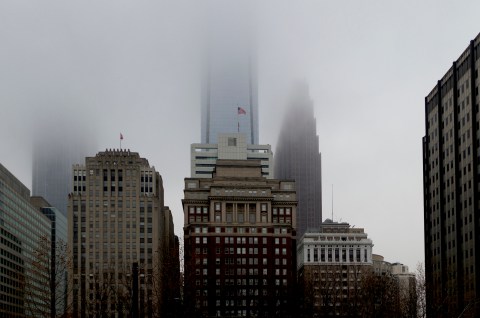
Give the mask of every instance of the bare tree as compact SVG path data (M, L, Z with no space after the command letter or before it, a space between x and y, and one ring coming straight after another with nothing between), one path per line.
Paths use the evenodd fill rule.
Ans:
M32 258L25 261L25 271L23 275L23 288L26 300L25 307L27 315L37 317L53 318L66 316L71 307L67 300L68 290L67 277L67 273L72 264L71 260L68 256L67 244L62 241L56 241L53 245L49 235L45 235L38 238L37 247L34 249Z
M377 275L373 272L365 274L362 281L364 297L363 306L363 310L362 317L401 317L399 291L399 287L397 281L392 275L388 273L381 275Z
M111 296L114 290L112 289L113 277L114 275L108 271L101 272L97 270L93 273L90 273L86 279L86 303L82 304L82 306L85 306L85 310L86 314L90 317L102 317L109 312L109 308L108 303Z
M423 265L420 261L417 265L416 272L416 297L417 317L420 318L425 318L427 310L426 305L426 291L425 270Z
M333 315L338 316L346 316L351 317L360 316L362 305L362 276L367 266L353 265L338 265L331 264L327 265L308 266L299 275L300 301L300 306L304 317L324 317Z

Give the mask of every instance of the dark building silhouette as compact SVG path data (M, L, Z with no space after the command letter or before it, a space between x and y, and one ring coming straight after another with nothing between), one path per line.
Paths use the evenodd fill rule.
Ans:
M322 222L322 197L321 174L321 155L319 152L319 143L318 136L316 132L316 120L314 116L313 103L309 96L308 87L304 82L296 86L293 92L287 112L281 130L274 158L275 165L274 172L274 177L280 179L294 179L296 183L297 197L298 201L297 218L298 237L300 238L308 229L319 229Z
M295 185L293 180L268 179L262 176L260 160L224 160L218 159L212 178L186 178L183 203L184 215L185 277L184 294L186 317L291 317L295 314L296 244L295 226L296 206Z
M480 128L479 99L480 33L439 81L425 99L425 116L426 134L423 138L424 211L425 247L425 266L427 293L427 317L480 317L479 295L480 291L480 250L479 183Z

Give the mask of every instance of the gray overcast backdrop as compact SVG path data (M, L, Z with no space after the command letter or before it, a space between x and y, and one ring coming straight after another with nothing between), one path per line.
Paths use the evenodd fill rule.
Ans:
M241 2L257 24L259 82L260 142L275 146L291 82L302 78L308 82L314 104L323 162L324 218L331 216L331 184L334 184L334 218L365 229L374 242L374 253L381 254L389 261L400 261L415 269L416 263L423 260L422 137L424 133L424 98L480 30L480 2L476 1L275 1ZM49 126L68 127L76 123L82 125L79 134L95 139L99 150L119 147L119 132L124 134L123 148L129 148L147 158L163 176L166 202L173 211L177 236L182 236L183 216L181 204L184 177L190 176L189 145L200 141L200 70L203 24L208 14L229 14L240 2L170 1L50 1L2 0L0 4L0 161L26 185L31 189L31 141ZM221 6L226 3L229 10L223 11Z

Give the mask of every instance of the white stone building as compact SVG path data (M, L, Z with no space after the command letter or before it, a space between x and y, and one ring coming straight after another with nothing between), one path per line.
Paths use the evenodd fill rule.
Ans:
M270 145L266 145L248 144L246 140L245 134L239 133L230 133L228 134L219 134L217 144L200 144L196 143L191 145L191 178L211 178L217 159L238 160L260 160L262 168L262 176L273 180L273 155Z

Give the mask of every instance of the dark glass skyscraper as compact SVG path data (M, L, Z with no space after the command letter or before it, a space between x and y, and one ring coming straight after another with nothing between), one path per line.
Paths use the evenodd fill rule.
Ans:
M426 134L423 140L424 214L425 244L425 267L427 294L427 317L480 317L480 227L479 202L480 198L479 187L480 124L479 101L480 33L470 44L443 77L437 83L425 99L425 116Z
M294 90L280 134L274 158L274 177L280 179L294 179L296 183L298 205L297 214L297 235L300 239L307 229L319 229L322 222L322 197L321 174L321 155L319 152L319 143L318 136L316 132L316 121L314 114L313 102L310 98L307 84L303 83L297 85Z

